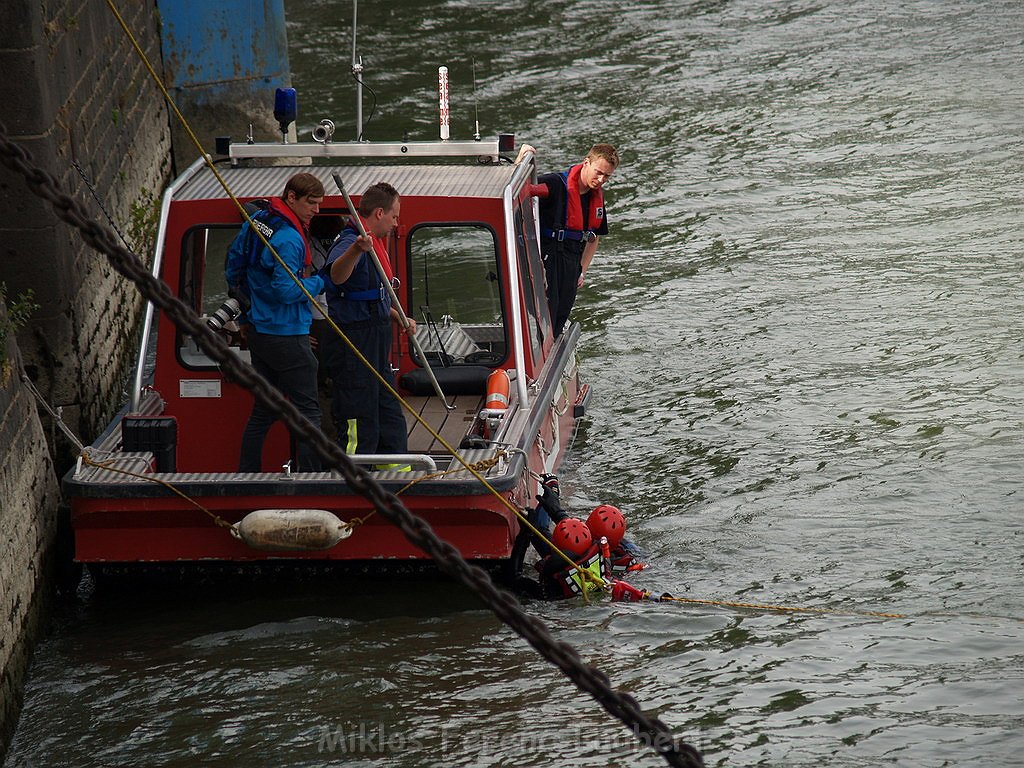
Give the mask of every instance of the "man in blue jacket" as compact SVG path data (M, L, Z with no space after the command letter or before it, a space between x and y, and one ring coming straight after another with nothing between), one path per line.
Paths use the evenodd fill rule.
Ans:
M246 337L254 368L285 395L308 420L319 428L321 420L317 388L317 360L311 348L309 338L312 317L310 300L246 222L229 249L225 274L227 283L248 299ZM267 207L252 215L253 222L282 260L310 294L316 297L324 289L323 279L311 273L312 254L309 239L309 223L318 210L326 191L319 179L308 173L298 173L288 181L281 197L272 199ZM262 451L266 435L278 416L256 400L243 434L239 465L239 472L262 472ZM307 441L296 438L296 471L317 471L321 469L320 459Z

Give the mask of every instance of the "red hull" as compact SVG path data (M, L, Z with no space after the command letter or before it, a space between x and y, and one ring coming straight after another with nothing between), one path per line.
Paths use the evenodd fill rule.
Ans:
M399 529L378 513L356 527L352 535L328 550L304 552L263 552L248 547L199 510L182 510L179 499L151 499L143 506L136 500L125 500L121 509L113 508L110 500L76 504L73 521L76 532L76 560L88 563L123 562L167 562L211 560L252 561L281 558L332 560L419 559L425 555L409 542ZM459 508L417 512L415 500L405 500L407 506L429 523L439 537L453 545L466 559L504 559L510 554L514 529L518 529L511 513L504 509L495 510L492 495L448 500ZM215 509L205 500L203 505L230 523L236 523L245 515L241 510L267 509L270 498L240 497L225 501L225 509ZM298 497L288 498L289 509L324 508L324 497ZM338 510L336 514L344 521L366 516L369 510L366 506L346 512Z

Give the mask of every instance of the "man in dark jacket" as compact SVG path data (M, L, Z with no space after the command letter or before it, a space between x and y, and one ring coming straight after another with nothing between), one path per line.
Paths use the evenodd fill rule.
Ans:
M369 237L362 237L353 221L347 224L332 247L321 273L325 280L328 309L331 318L389 384L395 381L390 366L390 352L393 338L392 325L402 324L398 312L369 252L375 252L387 280L394 281L394 273L385 241L397 225L400 211L400 197L394 187L383 181L369 187L362 195L357 212ZM325 339L324 357L333 383L332 413L339 445L349 454L392 454L408 452L405 417L397 400L343 341L332 334ZM409 318L411 334L415 329L415 322Z
M595 144L582 162L562 172L540 175L537 184L531 186L530 193L540 198L539 212L542 255L544 259L548 301L555 337L561 334L597 249L600 237L607 234L608 228L602 188L619 165L619 155L611 144ZM535 151L528 145L524 145L520 152Z

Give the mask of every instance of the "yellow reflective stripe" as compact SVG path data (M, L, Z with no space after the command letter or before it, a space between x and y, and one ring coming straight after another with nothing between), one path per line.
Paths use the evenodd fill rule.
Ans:
M412 472L412 466L407 464L402 465L395 463L391 463L389 464L379 464L374 466L374 469L379 471L392 470L402 472Z
M357 429L357 419L347 419L347 444L345 450L346 453L353 456L356 452L358 442Z
M576 591L584 590L589 592L600 589L600 581L596 581L585 579L580 574L580 570L585 570L598 579L602 579L601 559L599 554L592 557L585 566L579 566L573 569L569 573L569 577L576 586Z

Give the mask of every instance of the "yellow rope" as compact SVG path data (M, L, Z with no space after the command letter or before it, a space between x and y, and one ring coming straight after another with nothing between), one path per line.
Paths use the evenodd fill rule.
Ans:
M804 613L821 615L858 616L881 618L910 618L908 614L823 608L705 599L676 597L666 593L657 598L648 592L646 596L659 602L668 602L792 613ZM209 516L219 527L232 528L231 524L197 502L170 483L150 475L145 475L113 466L113 461L103 462L94 461L88 451L83 451L81 457L84 464L161 485ZM932 612L921 615L926 616L949 617L968 616L985 619L999 618L1019 622L1024 622L1021 618L1005 616L997 617L981 614L959 614ZM396 497L420 481L434 478L462 470L458 468L441 471L413 480L397 492ZM352 531L375 514L375 509L362 518L354 518L345 524ZM502 455L476 462L474 466L486 469L498 462ZM584 569L576 569L585 581L588 577L603 586L605 582ZM587 589L580 591L584 600L588 601Z
M784 612L793 612L823 614L850 615L886 618L908 618L906 614L863 611L851 611L847 610L767 604L747 603L731 601L675 597L668 595L663 595L655 599L662 602L668 601L704 605Z
M156 72L142 48L112 1L106 0L108 6L114 15L170 107L216 179L260 240L312 304L316 305L315 299L283 260L258 228L254 227L251 219L244 207L233 193L213 163ZM324 316L332 330L345 342L358 358L413 417L422 426L468 471L533 533L550 545L552 550L571 566L575 567L575 563L549 541L546 536L532 525L519 509L497 491L481 474L471 467L447 441L443 439L370 363L351 341L325 312ZM590 576L604 588L609 586L602 578Z
M395 497L399 496L411 487L422 481L439 478L454 472L464 471L463 467L459 467L453 468L428 474L415 479L408 483L395 493ZM506 455L503 451L499 451L493 457L475 462L470 466L479 471L485 471L498 463L502 457ZM359 525L363 524L377 512L373 510L362 518L353 518L348 524L348 528L353 529Z
M455 472L465 471L462 466L432 473L422 476L411 481L401 488L395 495L399 496L407 490L422 481L439 478ZM472 467L474 470L483 472L489 470L499 463L499 461L508 455L503 451L498 450L493 457L475 462L467 466Z
M679 597L666 594L654 599L660 602L669 602L781 612L861 616L884 618L908 618L907 614L807 607ZM209 516L219 527L232 528L231 524L181 491L171 483L150 475L146 475L115 467L113 461L101 462L93 460L88 451L83 451L81 455L84 464L161 485ZM396 497L420 481L436 478L454 472L463 471L461 467L432 473L412 481L397 492ZM474 463L474 468L487 469L496 464L503 456L497 455ZM375 514L375 509L362 518L354 518L345 524L352 531ZM584 569L576 569L583 579L597 579L594 575ZM957 614L928 613L923 615L940 616L953 616ZM580 593L584 600L588 600L587 590L583 589ZM985 615L968 614L980 618L993 618ZM1000 617L1018 621L1022 620L1014 617Z

